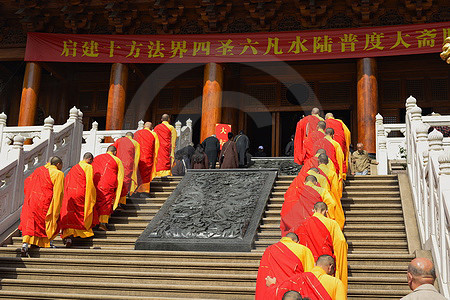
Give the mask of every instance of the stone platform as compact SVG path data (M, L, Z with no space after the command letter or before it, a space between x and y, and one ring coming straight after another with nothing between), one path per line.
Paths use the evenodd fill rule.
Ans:
M261 220L277 175L277 169L234 169L230 170L189 170L159 211L135 243L135 249L146 250L168 250L236 252L248 252L252 249L259 224Z
M292 176L296 176L301 169L301 165L296 164L293 157L252 157L252 164L249 169L264 169L271 168L278 169L278 175L285 176L283 175Z

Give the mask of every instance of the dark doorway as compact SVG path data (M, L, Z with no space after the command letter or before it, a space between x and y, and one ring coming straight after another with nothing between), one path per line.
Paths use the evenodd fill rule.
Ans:
M247 130L246 134L250 140L250 147L249 151L253 156L255 154L259 146L263 146L265 152L267 156L271 156L272 134L272 118L270 112L248 112L247 115Z
M193 120L192 121L192 141L194 145L194 146L200 143L200 139L201 121L201 115L199 114L181 114L177 115L173 115L172 117L174 121L172 125L175 126L175 122L179 121L182 123L182 127L186 125L186 121L189 119Z

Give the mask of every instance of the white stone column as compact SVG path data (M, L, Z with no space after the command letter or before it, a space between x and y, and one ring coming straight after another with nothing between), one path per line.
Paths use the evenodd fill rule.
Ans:
M379 147L377 155L378 166L377 167L378 175L387 175L388 173L388 164L387 147L386 142L387 144L387 140L386 136L379 136L378 140L379 142Z
M41 133L41 140L47 140L47 150L45 156L45 161L46 163L49 159L49 158L53 156L54 144L54 132L53 128L54 124L54 119L50 116L48 116L44 121L44 125L42 130Z
M6 128L7 121L7 117L5 113L4 112L0 113L0 153L1 153L5 150L3 149L5 141L3 139L3 133L5 126Z
M11 150L8 154L8 158L11 160L17 160L17 164L15 169L14 178L14 191L13 195L12 204L10 208L10 213L15 212L23 203L23 199L24 179L25 181L24 174L24 168L23 147L25 139L21 135L16 135L13 140L13 145Z

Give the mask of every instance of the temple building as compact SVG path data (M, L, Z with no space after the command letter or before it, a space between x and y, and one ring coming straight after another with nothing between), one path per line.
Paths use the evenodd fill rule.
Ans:
M243 129L252 141L251 153L262 144L270 156L281 156L295 129L296 122L316 105L344 121L352 132L352 143L363 142L369 152L375 153L375 114L382 113L385 123L405 122L404 99L413 94L425 114L433 112L450 114L450 68L438 58L443 39L450 35L450 5L446 0L412 1L408 0L338 1L325 0L303 1L284 0L206 1L195 0L141 1L5 1L0 7L1 22L0 55L0 107L8 116L10 126L42 124L45 116L52 115L58 125L67 119L69 108L75 105L83 112L84 130L89 130L93 121L97 121L100 129L136 128L137 117L157 123L163 113L171 114L172 121L193 119L194 144L212 134L216 123L230 124L234 133ZM48 36L32 35L28 33L99 34L109 48L93 38L75 45L70 37L58 36L57 55L47 61L39 52L39 40ZM124 59L112 60L113 50L122 51ZM114 41L115 35L130 36L129 40ZM94 57L103 51L106 58ZM148 44L137 41L140 35ZM159 50L165 57L156 57ZM202 42L194 39L204 35Z

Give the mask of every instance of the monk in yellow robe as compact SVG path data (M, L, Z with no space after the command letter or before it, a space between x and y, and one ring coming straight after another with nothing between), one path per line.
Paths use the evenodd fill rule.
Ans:
M333 139L334 134L334 130L331 128L327 128L325 131L325 139L329 141L333 146L335 151L336 160L339 166L339 176L345 180L346 173L344 171L344 161L345 159L344 154L340 145L340 144Z
M270 246L266 249L261 259L257 277L255 299L260 300L267 299L266 295L268 287L266 284L266 278L269 277L273 278L279 282L283 282L293 275L305 272L309 272L314 266L314 259L310 250L306 247L298 243L298 236L294 233L290 232L277 243Z
M50 242L56 237L60 230L60 226L59 221L61 205L63 199L64 181L64 174L61 170L63 164L61 158L55 156L51 158L50 163L36 169L24 182L24 202L21 213L19 229L22 233L23 239L23 244L21 252L21 256L28 256L28 249L30 244L39 247L50 247Z
M150 183L156 175L156 167L159 148L159 141L158 136L152 129L152 122L146 122L143 129L137 131L134 135L134 139L139 143L140 147L140 155L138 167L139 170L138 175L138 188L136 191L140 193L149 193L150 189Z
M161 119L162 123L158 125L154 128L154 132L158 135L159 141L159 149L156 166L156 177L163 177L172 175L171 170L173 164L174 158L174 154L176 145L177 133L174 127L169 124L170 118L168 114L164 114Z
M329 255L321 255L317 260L315 266L311 272L317 277L319 281L328 293L332 300L347 300L347 289L344 283L338 278L332 276L334 272L334 268L336 267L335 261L333 257Z
M117 148L117 156L121 161L123 165L124 169L124 179L123 188L125 193L129 193L129 195L132 195L136 189L138 185L137 174L140 157L140 145L137 141L133 139L134 136L132 132L127 132L125 136L117 139L113 145ZM121 201L119 207L126 204L126 198L121 198L122 203Z
M280 214L281 216L280 228L282 232L282 235L285 234L293 228L299 225L312 215L314 204L318 202L325 202L328 208L328 217L336 221L342 230L345 223L345 217L343 211L340 210L338 204L327 190L318 186L316 177L312 175L307 175L304 186L300 189L296 190L297 195L293 194L285 198Z
M318 164L319 164L317 168L321 170L325 175L327 177L329 184L330 182L330 187L331 191L330 192L336 200L340 202L341 196L342 198L342 186L340 183L337 173L332 169L330 169L330 160L329 160L327 155L325 154L321 154L318 158ZM332 162L331 165L333 165Z
M344 164L344 173L347 173L348 167L348 162L350 154L349 152L349 148L351 141L351 134L348 128L343 121L339 119L335 119L333 113L327 113L325 116L327 127L333 129L335 133L334 134L333 139L337 141L341 146L344 156L345 163Z
M94 214L94 208L96 201L96 191L93 179L93 166L92 168L93 155L89 152L84 154L83 160L71 168L65 179L64 190L64 194L61 211L61 228L62 232L61 236L65 241L66 247L71 247L74 237L88 238L94 235L92 230Z
M323 202L317 202L314 206L314 214L304 222L291 230L297 234L300 243L306 246L312 251L313 255L316 260L322 255L330 255L336 258L336 277L342 281L345 287L347 287L348 270L347 269L347 260L348 246L345 238L339 226L336 221L327 218L327 205Z

